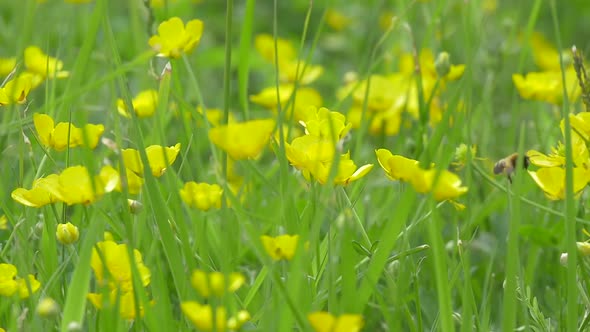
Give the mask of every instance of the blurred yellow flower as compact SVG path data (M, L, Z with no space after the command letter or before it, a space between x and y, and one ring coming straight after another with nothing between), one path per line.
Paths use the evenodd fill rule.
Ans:
M133 110L138 118L142 118L149 117L153 115L157 107L158 103L158 91L151 89L142 91L135 96L132 101ZM128 118L132 117L129 112L123 99L117 99L117 109L120 114Z
M211 126L215 127L220 125L223 123L224 111L216 108L212 108L210 109L206 109L205 114L206 119L208 120ZM200 106L197 108L197 112L201 117L197 116L197 126L201 128L206 126L203 122L203 112ZM237 122L232 112L228 113L228 123Z
M63 62L59 59L46 55L38 46L29 46L24 51L24 62L27 72L33 74L32 86L36 87L42 83L47 78L51 79L58 78L65 78L69 77L69 72L63 70Z
M84 145L86 140L89 148L93 149L97 146L101 136L104 131L104 125L87 124L82 128L78 128L68 122L60 122L56 125L51 117L46 114L35 113L33 117L33 122L41 144L47 147L55 149L57 151L64 151L68 146L68 141L70 148Z
M140 311L139 315L141 318L144 314L144 307L140 304L136 305L133 291L129 291L123 292L117 289L112 289L109 293L108 300L103 299L103 293L88 293L87 298L93 305L96 309L101 310L112 307L118 306L119 310L119 314L123 319L132 320L138 316L136 312L136 306L138 306Z
M197 269L193 271L191 278L191 284L200 294L202 296L206 298L213 296L221 297L227 292L234 292L244 284L246 280L244 276L240 273L234 272L229 274L226 282L226 277L223 273L216 271L210 272L208 273L202 270Z
M319 311L308 314L308 319L312 327L315 332L359 332L365 324L362 316L357 314L343 314L337 317L328 312L323 311Z
M226 328L232 331L238 330L245 323L250 319L250 314L244 310L239 311L236 315L227 319L227 312L225 307L217 306L215 314L215 326L213 323L213 310L210 304L204 305L194 301L186 301L181 303L181 309L185 316L201 331L220 331L218 332L226 331Z
M77 241L79 237L79 231L77 227L69 222L67 223L61 223L57 225L57 229L56 234L57 239L61 244L68 245L73 243Z
M561 200L565 198L565 169L561 167L545 167L535 171L527 171L536 183L544 192L547 198L551 200ZM573 170L573 190L575 195L579 196L590 180L589 174L587 169L580 167L575 167Z
M10 57L8 58L0 58L0 76L6 76L12 72L15 68L17 64L17 58L15 57Z
M297 246L299 235L280 235L276 237L272 237L264 235L260 237L262 243L265 250L272 259L276 261L281 260L290 260L294 257Z
M275 62L275 41L273 36L269 34L259 34L255 36L254 45L259 54L267 61L274 64ZM280 67L291 62L292 61L297 58L297 53L291 42L285 39L277 37L276 41L276 45L278 62Z
M40 287L41 286L40 282L36 279L34 275L30 274L26 277L28 280L23 279L25 278L19 278L16 280L19 297L22 299L24 299L28 298L31 294L31 293L35 293Z
M32 189L18 188L11 193L11 197L17 202L26 206L38 208L48 204L54 203L59 201L58 197L51 194L48 190L44 189L48 186L53 187L58 185L59 176L55 174L52 174L44 178L40 178L33 181Z
M6 215L2 215L1 217L0 215L0 230L7 230L8 228L8 217L7 219Z
M196 208L203 211L207 211L212 208L220 209L221 205L221 198L224 190L217 184L199 183L192 181L184 184L184 186L180 191L180 195L182 199L188 206Z
M232 123L211 128L208 135L211 142L229 154L228 155L234 160L251 159L255 159L260 155L263 149L267 146L275 126L275 121L272 119L261 119L257 120L253 120L237 123Z
M163 175L168 167L174 163L180 151L180 143L177 143L175 146L165 147L158 145L154 145L148 146L145 150L151 172L154 177L159 177ZM137 175L143 178L144 168L140 158L139 151L134 149L122 149L122 156L126 167Z
M529 42L532 49L532 53L533 57L535 63L541 70L548 71L560 72L561 70L559 59L559 52L541 33L537 32L533 32L530 38Z
M311 83L321 76L324 70L322 66L307 64L306 62L298 60L296 51L289 40L277 38L276 42L279 73L279 77L282 82L287 82L291 83L298 81L299 84L306 85ZM273 64L275 63L275 40L273 36L269 34L258 34L255 38L254 44L259 54L267 61Z
M148 42L151 47L161 56L172 58L179 58L183 53L190 54L200 41L203 31L203 21L196 19L192 20L186 23L186 27L181 19L177 17L174 17L160 23L158 30L158 34L151 37Z
M512 80L520 95L523 99L547 102L556 105L560 105L563 99L563 92L562 75L560 71L546 71L544 72L530 72L525 75L517 74L512 74ZM579 87L575 71L572 68L565 71L566 84L568 95L570 102L575 101L580 95L581 91Z
M331 28L336 31L341 31L350 26L353 20L349 17L344 14L340 11L335 9L327 9L325 16L326 24Z
M4 86L0 87L0 106L12 104L22 104L26 102L26 98L28 95L33 85L33 75L26 73L21 73L21 74L10 80L5 83Z
M321 107L323 103L323 99L317 90L307 87L300 87L295 90L295 86L290 83L284 83L279 85L278 93L275 86L265 88L257 94L250 96L250 101L271 110L276 113L280 101L281 109L285 114L285 118L289 120L292 116L297 121L302 121L305 117L306 109L310 106ZM277 99L277 92L279 97Z
M17 283L15 279L17 272L16 266L11 264L1 263L0 266L0 296L12 296L16 292L17 288Z
M127 181L127 190L129 194L134 195L139 194L144 183L144 179L129 169L125 167L125 173ZM104 167L101 171L101 176L104 178L111 178L111 177L116 179L116 183L114 187L114 191L121 192L123 191L123 184L122 180L120 176L120 171L117 170L111 167Z
M3 263L0 266L0 296L4 296L9 297L17 293L22 300L29 297L31 293L35 293L40 288L40 284L32 274L27 275L27 280L21 278L17 278L17 267L11 264Z
M46 298L41 299L38 304L36 309L36 313L40 316L45 318L49 318L55 316L60 313L59 312L59 306L56 301L49 297L44 297Z

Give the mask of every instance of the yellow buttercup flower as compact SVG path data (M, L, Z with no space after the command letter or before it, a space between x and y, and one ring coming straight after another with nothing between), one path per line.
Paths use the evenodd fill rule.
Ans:
M275 86L264 88L262 91L255 95L250 95L250 101L271 110L276 113L280 102L281 108L287 119L293 118L297 121L305 120L307 108L311 106L320 107L323 103L323 99L317 90L309 87L300 87L295 90L295 85L288 83L284 83L279 85L278 93ZM294 100L291 104L288 105L289 100ZM277 92L279 97L277 100Z
M415 174L419 169L419 163L417 160L411 159L398 155L393 155L389 150L385 149L377 149L376 153L379 163L385 172L388 178L392 180L399 180L407 182L414 178Z
M275 127L275 121L272 119L260 119L237 123L232 123L211 128L208 135L210 140L217 146L226 152L233 160L252 159L257 158L268 144L272 133Z
M304 118L301 122L305 129L305 134L328 139L332 138L333 141L338 141L344 138L351 128L352 124L347 122L345 116L338 112L331 111L324 107L318 108L314 106L310 106L305 110Z
M39 178L34 181L31 189L19 188L15 189L11 194L11 197L17 202L26 206L39 208L48 204L54 203L59 201L58 197L51 194L52 193L44 188L49 187L54 187L58 186L59 176L55 174L52 174L44 178Z
M126 168L125 171L127 182L127 190L129 194L134 195L139 194L144 183L144 179L132 171ZM114 183L113 188L114 191L121 192L123 191L123 182L120 176L120 172L114 168L109 166L104 166L101 170L99 177L105 179L113 179Z
M297 59L297 53L291 43L287 39L277 38L276 41L278 63L280 78L281 82L288 82L292 83L297 80L299 84L306 85L311 83L321 76L323 72L323 67L318 65L311 65ZM255 37L254 45L260 55L267 61L273 64L275 63L275 39L272 35L266 34L260 34Z
M28 279L17 278L17 267L11 264L3 263L0 266L0 296L4 296L9 297L17 293L21 299L25 299L29 297L31 293L35 293L40 287L40 282L36 280L34 276L30 273L26 278Z
M212 208L220 209L221 205L221 199L223 192L223 190L218 184L198 183L192 181L186 183L180 191L180 195L182 199L188 206L196 208L203 211L207 211Z
M157 55L172 58L178 58L184 53L189 55L198 44L201 38L203 30L203 21L196 19L187 22L186 27L179 17L174 17L160 23L158 30L158 34L151 37L148 42L153 49L159 53Z
M64 65L62 61L56 58L46 55L38 46L28 46L24 52L24 62L27 72L34 74L32 83L34 88L40 84L47 78L51 79L58 78L65 78L69 77L69 72L62 70Z
M285 149L288 160L294 167L302 171L303 176L309 181L313 179L317 181L321 184L326 184L330 174L336 150L335 142L331 140L310 134L295 138L290 144L286 143ZM350 154L348 152L338 157L338 168L333 183L337 185L346 185L363 177L372 169L373 165L369 163L358 168L350 158Z
M211 296L216 296L221 297L227 292L234 292L242 286L245 282L245 277L240 273L233 272L226 277L223 273L216 271L210 272L208 273L202 270L197 269L193 271L191 278L191 284L203 297L207 298Z
M133 291L132 275L129 256L126 244L118 244L114 241L106 241L98 242L92 253L91 261L91 265L99 285L107 285L113 290L119 290L123 292L128 292ZM142 255L138 250L134 248L133 253L134 262L140 275L140 279L144 287L148 286L151 280L151 271L143 264Z
M197 113L199 113L202 119L204 113L207 120L213 128L217 126L222 125L224 118L224 111L216 108L206 109L205 113L200 106L197 109ZM228 113L228 123L232 123L237 122L233 114L234 113ZM205 125L202 120L197 115L197 126L201 128L206 126ZM190 112L189 115L190 117Z
M590 112L581 112L576 114L570 114L569 117L572 130L585 141L590 141ZM562 119L560 123L560 127L563 134L565 127L564 120Z
M159 177L163 175L168 167L174 163L180 151L180 143L177 143L175 146L165 147L158 145L154 145L148 146L145 150L151 172L154 177ZM137 175L143 177L144 168L140 158L139 151L132 149L122 149L122 156L126 167Z
M357 314L343 314L337 317L328 312L323 311L319 311L308 314L308 319L312 327L315 332L359 332L365 324L362 316Z
M549 156L535 150L531 150L527 151L526 155L528 158L530 163L539 167L554 167L565 166L566 161L565 154L565 145L559 141L557 147L552 147ZM588 166L589 162L589 152L584 139L574 132L572 132L571 138L573 162L575 166L582 167Z
M68 245L73 243L77 241L79 237L79 231L77 227L69 222L64 224L65 223L58 224L56 234L57 239L61 244Z
M108 299L105 300L102 293L88 293L87 298L97 310L103 310L109 307L114 307L116 304L119 308L119 314L123 319L132 320L138 316L141 317L144 315L144 308L140 303L139 308L139 315L137 314L136 309L135 297L132 291L121 292L119 289L112 289L109 293Z
M545 167L535 171L527 171L536 183L544 192L547 198L551 200L561 200L565 198L565 169L561 167ZM575 195L579 196L590 180L590 177L587 169L580 167L575 167L573 170L573 190Z
M33 76L27 73L23 73L5 83L3 87L0 87L0 106L12 104L22 104L26 102L26 98L28 95L33 85Z
M560 72L559 53L557 49L539 32L533 32L530 39L530 45L532 49L532 53L535 64L541 69L543 70Z
M331 28L336 31L341 31L350 26L353 20L349 17L342 13L342 12L335 9L328 9L326 12L326 17L325 17L327 25Z
M1 263L0 266L0 296L12 296L17 290L17 283L15 279L17 272L17 267L11 264Z
M562 75L560 71L548 71L544 72L530 72L525 75L517 74L512 75L513 82L522 98L529 100L534 100L546 102L556 105L560 105L563 99L563 92ZM568 97L570 101L574 101L579 97L581 92L579 88L575 71L573 68L565 70L566 85L568 93Z
M276 261L281 260L290 260L294 257L297 246L299 235L281 235L276 237L272 237L264 235L260 237L264 248L271 258Z
M20 299L24 299L28 298L31 294L36 292L40 287L41 286L40 282L36 279L34 275L30 274L27 277L28 281L23 278L16 279L17 283L18 292ZM29 291L29 287L30 285L30 289Z
M410 179L410 182L417 192L422 193L432 193L435 200L439 201L452 200L464 194L468 191L468 187L462 186L462 180L455 174L447 170L440 170L434 169L424 170L420 170L414 173L414 177Z
M232 331L238 330L240 327L250 319L250 314L244 310L239 311L236 315L228 319L227 311L225 307L219 306L216 308L215 315L215 328L214 330L213 317L213 310L211 305L203 305L194 301L186 301L181 303L181 309L185 316L201 331L226 331L226 328Z
M409 182L418 193L432 193L435 200L439 201L448 200L452 200L466 193L469 189L463 186L460 178L455 174L447 170L439 170L432 168L434 164L428 169L421 168L418 161L401 156L392 154L389 150L383 149L377 149L376 153L379 163L385 172L388 178L392 180L400 180L405 182Z
M100 137L104 131L104 125L86 124L83 129L79 128L68 122L60 122L56 125L51 117L46 114L35 113L33 117L34 124L40 141L44 146L52 148L58 151L64 151L68 146L71 148L84 145L86 141L89 148L94 149L98 144Z
M133 110L138 118L142 118L149 117L153 115L157 107L158 103L158 91L151 89L142 91L135 96L132 101ZM117 109L120 114L128 118L131 117L125 103L122 99L117 99Z
M64 169L59 175L56 181L54 177L51 181L43 181L38 184L40 187L48 192L59 200L69 205L78 204L83 204L87 205L92 203L99 199L105 193L114 190L117 183L118 179L112 172L102 172L99 176L91 177L86 167L82 166L75 166Z

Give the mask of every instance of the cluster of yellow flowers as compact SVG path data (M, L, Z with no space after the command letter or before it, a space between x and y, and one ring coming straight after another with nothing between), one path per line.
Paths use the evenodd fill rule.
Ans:
M211 304L202 304L196 301L186 301L181 303L181 307L182 311L193 324L199 329L205 331L213 331L215 326L215 331L224 331L228 330L233 331L240 329L243 324L250 320L250 315L248 311L244 310L240 310L232 316L228 317L227 309L222 306L213 307ZM208 273L202 270L193 270L191 277L191 284L198 292L202 297L207 299L213 297L222 298L226 292L232 293L239 289L245 282L245 277L240 273L235 272L225 275L221 272L215 271ZM215 315L212 314L215 309Z
M5 76L9 75L9 79L4 82L0 89L0 106L12 104L22 104L26 102L26 98L30 91L43 83L46 79L65 78L69 77L69 72L63 70L63 62L56 58L46 55L38 46L29 46L24 51L24 70L15 76L17 69L17 57L4 58L0 58L0 76Z
M536 65L544 71L529 73L524 77L519 74L513 74L513 81L522 98L546 102L553 105L560 105L563 101L563 95L564 87L559 60L559 51L552 45L539 33L535 32L530 39L530 43ZM554 200L561 200L565 198L565 166L566 162L564 142L558 142L548 155L536 150L530 150L526 152L529 163L538 169L529 168L528 173L549 199ZM576 195L580 195L590 181L588 142L590 135L590 112L581 112L569 115L571 127L571 138L573 161L573 190ZM573 57L569 51L563 51L562 56L565 68L565 87L570 101L576 101L581 94L573 64ZM564 120L562 119L560 125L561 131L565 138Z
M369 79L361 80L352 77L338 93L340 100L352 96L353 104L347 114L347 118L352 124L354 129L360 127L363 114L363 108L366 100L367 113L365 121L369 122L369 133L376 135L384 134L390 136L398 134L403 123L403 114L407 113L411 119L418 120L420 116L419 93L417 88L415 70L416 66L412 53L405 53L400 56L399 65L399 71L388 75L372 75ZM465 65L451 65L447 56L442 53L445 62L443 71L436 69L434 55L430 49L422 49L418 58L424 97L425 100L431 100L428 110L429 114L429 123L433 126L441 121L444 107L439 97L448 82L456 80L462 76L465 69Z

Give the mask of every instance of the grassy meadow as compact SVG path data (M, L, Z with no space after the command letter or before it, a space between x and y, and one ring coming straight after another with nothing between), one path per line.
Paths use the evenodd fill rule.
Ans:
M305 331L328 332L385 331L590 331L590 215L586 213L590 178L590 84L584 54L590 54L590 5L587 1L417 0L257 0L2 0L0 8L0 331Z

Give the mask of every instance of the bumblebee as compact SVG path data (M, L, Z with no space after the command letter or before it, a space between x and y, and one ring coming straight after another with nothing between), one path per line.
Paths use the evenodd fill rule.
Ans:
M498 161L494 166L493 172L497 175L502 173L506 174L511 184L512 182L512 177L517 167L518 156L519 157L518 153L514 153ZM523 161L523 168L526 169L529 167L530 162L529 157L525 155Z

